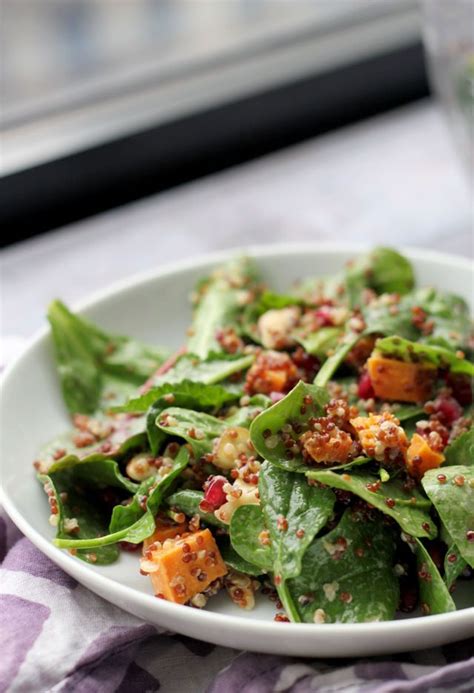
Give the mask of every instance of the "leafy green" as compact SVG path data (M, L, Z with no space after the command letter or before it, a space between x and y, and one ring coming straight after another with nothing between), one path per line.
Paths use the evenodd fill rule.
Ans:
M262 575L264 571L258 566L246 560L236 552L226 535L221 535L218 539L218 546L222 557L227 566L228 566L234 570L248 575L257 576Z
M189 408L195 407L200 410L213 409L219 410L222 406L238 399L239 394L230 392L220 385L185 379L179 382L167 382L152 388L142 395L114 408L114 412L130 412L135 413L146 412L150 406L155 405L160 401L166 403L164 407L172 405Z
M124 541L131 543L139 543L152 534L155 528L155 517L166 493L187 465L189 460L189 454L185 447L182 447L174 462L172 470L164 477L148 479L140 485L131 503L125 506L121 505L115 506L110 523L108 534L94 538L87 538L75 540L59 538L55 540L55 544L62 548L96 548ZM144 503L146 499L146 508Z
M338 346L334 353L327 359L318 372L313 383L317 386L321 388L325 387L346 357L362 336L362 334L352 332L348 332L340 341Z
M298 343L302 345L306 352L322 359L326 359L329 351L334 350L338 345L339 339L343 333L342 327L323 327L313 332L308 333L307 329L303 328L297 328L293 331L292 336Z
M474 428L471 428L462 434L446 447L444 451L445 459L444 466L461 465L474 467Z
M99 454L107 459L121 459L131 450L141 448L146 441L145 428L145 420L144 416L132 417L126 415L110 416L99 414L91 420L92 424L104 429L111 428L110 433L91 444L83 447L78 447L75 442L78 431L77 429L61 434L43 446L37 457L37 461L44 467L48 469L54 463L70 457L85 461L94 460ZM103 452L106 448L107 452Z
M287 582L292 600L302 620L307 623L362 622L388 620L394 617L399 595L398 581L393 572L393 564L395 544L392 530L381 521L380 517L370 520L348 508L336 528L312 543L303 557L301 574Z
M116 461L109 459L103 455L97 454L82 460L73 455L69 455L56 462L49 467L48 474L51 475L63 471L67 469L72 471L74 482L84 483L92 487L97 488L114 487L123 489L133 493L137 490L138 484L123 476Z
M80 540L94 538L107 530L108 519L98 506L96 499L75 483L70 469L66 469L41 478L41 482L49 481L53 490L58 510L58 520L56 540L71 541L72 536ZM86 549L78 549L75 555L86 562L99 565L107 565L116 561L119 554L118 546L107 546L98 548L92 552ZM68 521L77 520L78 527L72 535L66 531Z
M99 408L105 384L106 375L137 385L150 376L162 362L166 355L163 351L150 347L128 337L109 335L82 318L70 312L66 306L59 301L53 301L48 310L48 316L51 326L56 358L64 400L70 412L92 414Z
M152 378L152 386L145 394L144 405L134 402L133 406L143 406L152 404L160 395L160 388L163 384L178 383L188 380L195 383L212 384L224 381L231 376L247 369L251 366L255 359L255 355L234 355L211 352L204 361L194 354L188 353L181 355L171 369L164 373Z
M361 296L363 289L367 287L373 289L377 294L390 293L405 294L412 290L414 283L414 273L410 262L396 251L390 248L378 247L368 254L359 258L349 265L346 271L345 283L350 307L361 306Z
M228 426L225 421L205 413L176 407L170 407L161 412L156 421L157 428L166 434L182 438L190 444L195 457L199 458L206 454L211 452L215 439L221 435L225 431Z
M398 336L393 336L377 340L376 345L376 349L384 356L392 356L410 362L415 362L429 365L444 369L448 369L455 373L463 373L474 377L474 365L464 358L460 358L450 350L443 347L424 344L417 342L410 341Z
M444 580L449 591L458 578L464 571L467 567L467 563L461 555L456 544L454 542L448 546L444 561Z
M260 506L256 505L242 505L237 508L232 515L229 530L231 543L236 552L245 560L253 565L257 566L264 572L271 572L273 568L273 557L272 550L269 544L262 543L261 538L262 532L266 532L266 527L263 513Z
M204 359L212 352L222 350L216 338L218 330L227 327L238 327L238 319L250 298L249 290L256 290L256 271L252 262L247 258L237 258L218 270L204 283L200 284L198 299L193 318L190 337L187 345L189 351Z
M308 467L304 463L301 455L297 454L291 459L279 436L284 426L290 426L297 423L300 436L308 427L307 423L310 418L324 415L324 406L329 400L329 396L322 388L300 381L284 398L257 416L251 425L250 430L251 440L256 450L263 458L280 467L289 471L305 471ZM293 431L291 435L296 439L297 435ZM306 403L311 399L311 403Z
M340 474L327 470L310 471L306 472L307 477L326 485L353 493L374 507L393 518L405 532L414 536L433 538L437 535L436 527L431 519L429 511L432 504L415 489L409 492L404 489L403 482L397 478L393 478L386 482L380 484L378 490L374 491L369 490L368 486L377 482L379 477L358 469L353 472Z
M430 555L422 542L413 537L414 544L414 548L417 564L417 570L420 593L420 600L423 612L427 614L437 614L444 613L456 610L456 607L440 574Z
M201 491L190 489L181 489L166 498L166 502L168 506L184 513L188 516L198 515L205 524L228 530L228 526L222 522L212 513L207 513L200 510L200 503L203 499L205 494Z
M286 472L267 462L261 468L259 476L259 491L265 523L270 533L273 562L273 572L284 580L298 575L301 569L301 561L306 550L316 535L324 526L332 514L335 501L335 497L332 491L310 485L305 477L299 474Z
M443 473L447 478L445 483L440 483L438 478L439 470L435 469L427 471L422 479L423 488L432 502L442 521L459 550L462 556L470 566L474 568L474 541L469 541L470 533L474 531L474 472L472 466L457 465L453 466L443 467Z
M470 337L472 333L472 328L470 310L468 305L461 297L430 288L422 288L415 291L410 297L412 305L421 307L434 324L430 335L421 337L421 341L454 350L468 348Z

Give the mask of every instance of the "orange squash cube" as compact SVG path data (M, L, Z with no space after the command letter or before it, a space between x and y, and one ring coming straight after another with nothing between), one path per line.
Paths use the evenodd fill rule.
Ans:
M188 531L186 523L176 524L172 520L160 519L157 518L155 532L143 542L143 547L144 551L157 541L162 543L167 539L171 539L179 535L182 535Z
M212 534L208 528L194 533L189 533L177 538L165 540L161 548L154 549L151 545L141 563L142 572L149 574L152 582L155 594L160 597L179 604L185 604L194 596L202 592L214 581L228 572Z
M407 468L411 476L418 478L422 477L426 471L437 468L446 460L443 454L432 449L429 445L426 439L417 433L415 433L412 438L410 445L407 452Z
M376 396L381 399L392 401L409 402L424 402L430 398L432 390L436 368L382 357L374 354L368 359L367 364L368 373Z

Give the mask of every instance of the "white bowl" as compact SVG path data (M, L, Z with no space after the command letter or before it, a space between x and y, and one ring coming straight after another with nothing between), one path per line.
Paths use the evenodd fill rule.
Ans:
M48 557L78 581L110 602L149 622L196 638L231 647L285 655L337 657L380 654L434 646L474 635L474 595L459 597L461 610L446 614L364 624L290 624L274 622L275 606L262 596L253 612L240 611L224 594L216 596L203 611L154 598L149 580L138 573L138 556L124 553L116 565L96 567L86 564L52 545L54 529L49 525L47 499L35 477L32 463L40 445L70 425L62 402L54 364L49 330L44 328L5 373L0 409L2 427L0 465L2 484L0 501L19 529ZM76 308L107 329L171 347L179 347L190 321L189 295L197 279L231 254L222 253L184 262L127 280L93 296ZM332 273L340 269L344 262L361 250L357 246L292 245L238 249L255 257L266 280L277 290L283 290L294 280L311 275ZM459 294L470 302L473 282L472 267L468 260L421 250L405 252L413 262L419 285L433 285Z

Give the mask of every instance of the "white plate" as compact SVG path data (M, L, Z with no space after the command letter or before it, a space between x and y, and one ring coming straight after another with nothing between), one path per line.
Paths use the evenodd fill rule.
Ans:
M285 655L338 656L372 655L433 646L474 635L474 596L462 598L459 606L467 607L453 613L369 624L286 624L273 622L275 607L262 595L255 611L247 612L240 611L224 594L215 597L204 611L169 603L153 597L149 580L138 573L138 556L125 554L113 566L93 567L52 546L53 530L48 523L48 508L46 498L34 475L31 464L40 445L68 426L68 420L61 398L54 365L49 330L43 329L4 375L0 413L2 425L0 468L2 483L1 502L20 530L47 556L81 583L111 602L147 621L196 638L232 647ZM190 320L188 296L196 281L217 263L228 257L228 253L180 263L153 273L132 278L94 296L76 308L109 330L177 348L181 343ZM278 290L283 290L295 279L311 275L333 273L360 248L319 245L290 245L240 250L256 257L265 279ZM406 251L414 264L419 285L434 285L457 293L471 301L472 269L468 260L421 251Z

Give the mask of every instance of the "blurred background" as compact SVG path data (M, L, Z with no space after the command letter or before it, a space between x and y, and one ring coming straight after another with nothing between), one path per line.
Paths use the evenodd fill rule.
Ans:
M72 300L117 278L171 259L217 248L300 239L424 245L471 255L473 229L474 3L469 0L241 0L0 0L1 16L0 210L1 244L7 246L2 259L4 292L23 298L40 315L52 291ZM17 306L4 302L4 332L24 332L26 323Z

